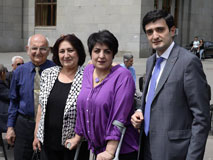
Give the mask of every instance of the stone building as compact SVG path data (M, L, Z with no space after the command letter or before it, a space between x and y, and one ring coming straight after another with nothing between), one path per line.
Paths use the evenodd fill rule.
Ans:
M151 51L142 28L141 23L142 19L146 12L155 9L164 9L168 11L174 16L177 29L177 35L175 40L179 45L184 46L192 41L195 35L206 40L213 41L213 32L212 28L213 24L213 0L128 0L0 0L0 52L17 51L23 51L29 36L36 33L40 33L45 35L49 38L51 46L61 34L66 34L73 33L79 37L83 42L86 48L86 42L89 35L93 32L104 29L110 30L119 39L119 53L120 55L126 52L131 52L136 57L146 57L150 55Z

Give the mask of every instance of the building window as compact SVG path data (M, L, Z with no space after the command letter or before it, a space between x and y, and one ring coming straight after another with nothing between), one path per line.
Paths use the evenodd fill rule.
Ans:
M158 0L154 0L154 9L158 9L159 8L158 4Z
M170 9L171 5L171 0L163 0L162 7L162 9L168 12L169 13L171 13L171 7Z
M178 27L178 21L179 7L179 0L175 0L175 11L174 16L175 26Z
M57 4L56 0L36 0L35 3L35 26L56 26L56 8Z
M174 22L176 27L178 27L178 23L179 7L179 0L171 1L173 0L154 0L154 7L155 9L159 9L159 8L164 10L173 15L174 15ZM161 7L162 4L162 9Z

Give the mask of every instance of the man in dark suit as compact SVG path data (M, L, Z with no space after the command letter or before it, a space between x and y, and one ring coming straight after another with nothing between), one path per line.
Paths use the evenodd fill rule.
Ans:
M173 16L162 10L155 10L147 13L143 20L143 28L147 36L149 42L151 46L156 52L155 54L148 58L146 68L146 81L142 98L142 108L138 110L133 114L131 119L132 123L135 128L141 128L140 134L141 134L139 159L150 160L202 160L204 154L207 137L210 126L208 85L206 79L200 60L194 55L183 48L174 43L173 39L175 34L175 29Z

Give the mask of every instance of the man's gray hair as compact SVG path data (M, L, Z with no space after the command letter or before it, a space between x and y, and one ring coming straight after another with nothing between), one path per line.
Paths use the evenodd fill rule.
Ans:
M125 53L123 56L123 61L126 62L133 58L133 55L130 53Z
M31 35L28 39L27 47L28 46L30 46L30 42L32 37ZM49 47L49 41L48 37L46 37L44 36L47 42L47 46Z
M15 56L13 57L12 58L12 64L14 64L16 59L22 59L24 62L24 58L21 56Z

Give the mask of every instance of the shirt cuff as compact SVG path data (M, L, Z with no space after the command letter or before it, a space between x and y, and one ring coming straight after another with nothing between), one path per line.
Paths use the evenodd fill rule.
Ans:
M76 127L75 128L75 133L79 135L79 136L83 136L83 132L81 131L82 130Z
M135 110L141 112L143 111L140 109Z
M120 137L116 136L106 136L105 140L107 141L112 140L119 141L120 139Z
M14 121L8 119L7 126L8 127L14 127Z

